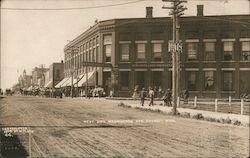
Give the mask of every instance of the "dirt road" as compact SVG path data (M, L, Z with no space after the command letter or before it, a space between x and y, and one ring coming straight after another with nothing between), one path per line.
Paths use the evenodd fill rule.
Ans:
M33 97L8 97L0 100L0 123L2 127L7 126L24 126L33 130L31 141L31 157L245 157L249 156L249 128L208 122L191 119L186 119L138 110L119 107L113 102L102 99L89 100L85 99L57 99ZM105 122L94 122L100 120ZM145 123L146 120L154 122L150 122ZM28 153L28 148L25 147Z

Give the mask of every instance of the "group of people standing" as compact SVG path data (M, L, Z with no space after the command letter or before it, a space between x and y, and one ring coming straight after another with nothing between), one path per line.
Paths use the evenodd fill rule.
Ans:
M145 88L142 88L141 92L140 92L141 106L144 106L145 98L148 96L150 100L149 105L149 106L153 106L154 104L155 93L154 89L150 87L148 91L145 90ZM164 102L164 106L172 106L172 92L170 88L168 88L165 92L163 96L162 95L162 99ZM187 103L188 101L189 94L188 90L184 89L186 90L183 90L182 94L184 101L184 103ZM163 93L162 89L161 92Z

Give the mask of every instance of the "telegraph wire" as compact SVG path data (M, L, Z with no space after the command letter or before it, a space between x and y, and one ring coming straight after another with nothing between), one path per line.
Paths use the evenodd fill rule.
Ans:
M114 4L104 5L96 6L88 7L84 7L68 8L4 8L6 7L0 8L2 10L78 10L91 9L100 8L111 7L124 5L137 3L139 2L148 1L146 0L136 0L138 1L134 1L123 3Z

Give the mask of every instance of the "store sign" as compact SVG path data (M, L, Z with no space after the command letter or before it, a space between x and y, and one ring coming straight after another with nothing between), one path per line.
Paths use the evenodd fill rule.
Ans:
M182 42L175 43L171 41L169 41L168 47L168 51L171 52L177 52L182 53L183 49L182 50L183 46Z

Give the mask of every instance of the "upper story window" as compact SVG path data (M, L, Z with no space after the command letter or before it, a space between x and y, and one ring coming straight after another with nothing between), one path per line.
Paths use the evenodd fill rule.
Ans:
M141 61L139 60L145 60L146 58L146 44L144 43L137 43L136 46L137 56L137 60Z
M204 44L204 56L206 61L214 61L215 59L215 42L207 42L205 43Z
M111 45L104 45L104 51L106 58L105 57L105 62L111 62Z
M126 43L122 44L120 44L120 57L121 61L129 61L129 56L130 48L130 44Z
M105 62L111 62L111 55L112 49L111 51L112 41L112 36L110 35L106 35L105 34L104 39L103 43L104 41L104 47L103 45L105 57Z
M198 43L196 42L189 42L191 43L187 43L187 59L190 60L197 60L198 48Z
M233 60L233 56L234 46L233 47L234 43L233 41L224 41L223 46L223 59L226 61Z
M110 35L105 35L104 38L104 45L109 44L113 43L112 42L112 36Z
M161 61L162 59L162 44L160 43L153 43L153 60L156 61Z
M250 41L242 41L241 44L241 53L242 51L241 56L241 60L246 61L250 61Z

